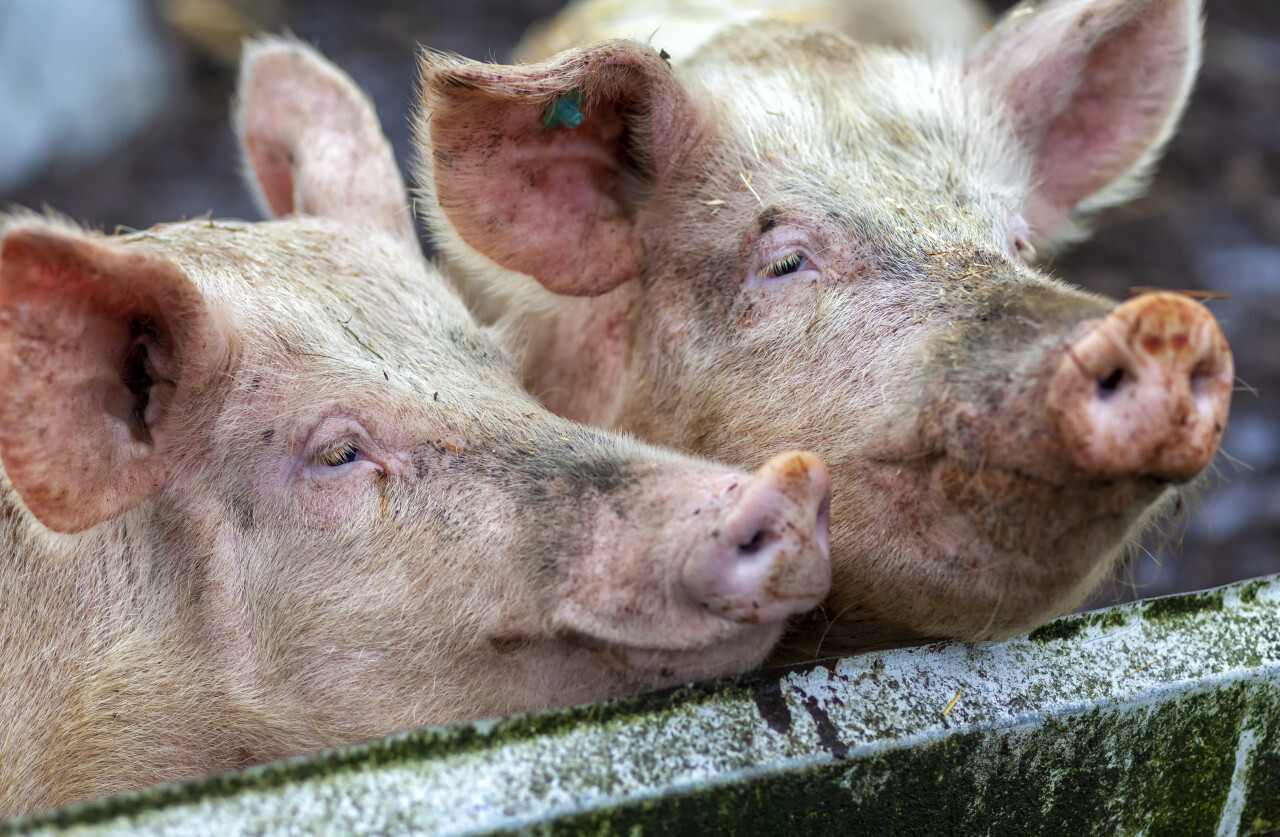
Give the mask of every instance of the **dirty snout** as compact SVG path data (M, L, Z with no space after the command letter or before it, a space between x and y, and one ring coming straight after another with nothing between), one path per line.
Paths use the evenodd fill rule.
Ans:
M1173 293L1150 293L1123 303L1103 318L1088 322L1060 359L1051 379L1047 406L1076 465L1090 474L1106 478L1147 476L1177 481L1189 480L1206 467L1215 454L1226 425L1234 373L1232 355L1214 317L1203 305Z
M777 455L764 464L740 490L738 497L720 515L720 521L707 533L704 547L694 551L682 570L686 590L701 607L725 619L746 624L778 622L814 607L826 597L831 581L828 547L828 523L832 489L826 468L814 454L794 451Z

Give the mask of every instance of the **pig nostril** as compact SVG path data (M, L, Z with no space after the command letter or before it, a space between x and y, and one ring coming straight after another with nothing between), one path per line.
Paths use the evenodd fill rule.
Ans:
M1211 390L1214 369L1210 361L1204 359L1192 371L1190 377L1190 383L1192 395L1197 398L1207 397Z
M829 535L830 501L829 493L824 499L819 509L816 521L815 531L819 544L824 552L829 551Z
M765 529L760 529L747 541L738 545L738 551L741 555L748 556L754 555L763 549L772 539Z
M1105 399L1115 394L1120 387L1124 379L1125 374L1123 369L1118 368L1105 378L1098 380L1098 392L1101 397Z

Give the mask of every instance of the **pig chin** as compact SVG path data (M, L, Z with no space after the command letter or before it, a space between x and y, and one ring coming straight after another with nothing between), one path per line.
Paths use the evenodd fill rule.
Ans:
M837 560L836 573L879 573L890 593L874 601L854 600L830 604L865 612L867 622L887 622L899 639L996 639L1031 628L1078 605L1112 569L1130 533L1150 517L1163 495L1172 494L1167 481L1151 478L1058 483L991 465L976 468L941 453L914 460L867 463L858 477L868 488L832 511L843 531L832 540L856 545L850 554L864 556L848 563ZM851 589L836 580L835 590ZM861 589L885 589L863 583Z
M654 689L734 674L758 667L778 641L784 629L781 621L759 625L737 626L731 634L706 647L672 648L649 645L630 645L613 640L607 641L580 634L571 636L573 642L588 650L609 669L643 689Z

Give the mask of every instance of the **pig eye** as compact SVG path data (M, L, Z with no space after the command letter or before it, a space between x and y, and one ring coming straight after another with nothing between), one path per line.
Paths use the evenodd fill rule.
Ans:
M359 447L355 441L348 440L319 454L316 459L319 464L331 467L335 467L355 461L360 453Z
M1007 247L1010 255L1021 260L1026 263L1031 263L1036 257L1035 249L1031 242L1031 230L1025 219L1019 215L1013 213L1008 220L1006 236Z
M761 275L767 278L776 278L795 273L805 265L805 256L799 252L794 252L768 265L762 270Z
M1036 253L1035 248L1025 236L1016 236L1014 240L1014 248L1016 255L1024 261L1028 263L1035 259Z

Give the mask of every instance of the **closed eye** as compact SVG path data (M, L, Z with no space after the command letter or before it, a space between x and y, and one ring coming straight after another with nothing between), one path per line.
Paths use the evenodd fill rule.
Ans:
M355 461L360 452L359 447L355 441L348 440L319 454L315 459L319 464L332 467L343 465Z
M802 253L795 252L766 266L762 271L762 275L767 278L777 278L799 271L806 261Z

